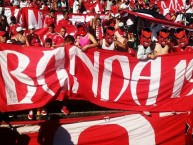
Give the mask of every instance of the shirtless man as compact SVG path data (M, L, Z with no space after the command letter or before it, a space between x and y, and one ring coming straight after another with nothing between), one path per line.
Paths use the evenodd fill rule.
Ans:
M169 41L169 33L167 29L160 29L162 30L158 31L157 38L158 42L155 43L155 47L150 49L154 49L153 50L155 56L164 54L168 54L170 49L171 49ZM152 43L154 43L153 41ZM150 46L152 47L152 45Z

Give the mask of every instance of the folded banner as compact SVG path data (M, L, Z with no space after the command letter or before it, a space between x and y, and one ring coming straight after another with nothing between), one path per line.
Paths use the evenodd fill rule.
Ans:
M142 114L120 113L122 114L117 114L101 116L78 118L63 119L57 121L53 120L42 122L24 122L16 122L13 126L16 130L8 128L2 125L0 131L1 135L0 138L1 144L13 144L16 142L21 145L23 144L22 141L29 145L59 145L63 144L68 145L100 145L98 144L107 145L147 145L153 145L157 144L162 145L180 145L185 144L185 123L187 115L186 113L173 115L153 113L151 117L143 116Z
M21 110L43 106L53 99L63 99L64 95L68 95L69 99L86 100L101 106L115 109L132 110L142 111L146 110L153 111L187 111L192 110L193 102L193 88L192 71L193 67L192 52L175 53L158 57L154 60L140 61L135 57L130 56L128 53L103 50L99 49L91 49L85 53L75 46L63 48L52 49L16 46L8 44L2 44L0 47L0 104L0 111L12 111Z

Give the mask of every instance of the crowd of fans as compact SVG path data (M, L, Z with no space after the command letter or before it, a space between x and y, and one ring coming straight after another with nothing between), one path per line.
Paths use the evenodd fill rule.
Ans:
M153 14L166 21L170 21L178 24L189 26L190 30L193 28L193 9L191 3L187 0L186 0L186 4L182 9L182 11L176 11L172 10L163 15L160 8L156 3L156 1L151 2L146 0L140 2L136 0L132 6L129 0L98 0L102 7L101 11L99 12L92 8L90 9L86 9L85 5L89 3L95 3L97 0L41 0L5 0L0 3L1 7L14 7L21 8L26 7L37 8L46 11L50 11L45 16L43 27L49 30L41 37L36 29L36 26L32 25L28 26L28 30L24 30L21 25L17 20L15 16L11 16L9 24L3 10L0 16L0 43L9 43L17 45L39 47L44 47L52 49L59 47L64 47L67 45L75 45L85 52L89 49L94 48L125 52L140 60L153 59L160 55L185 51L193 51L193 33L183 28L175 28L167 26L134 16L126 12L125 10ZM75 13L93 14L94 16L89 22L77 22L73 23L69 18L69 14L73 14ZM63 18L56 23L56 13L63 13ZM67 28L73 26L76 28L73 34L68 33ZM31 109L28 116L29 120L33 118L33 112ZM68 114L69 112L64 104L63 113ZM42 115L46 115L46 109L42 108ZM102 14L107 17L100 18Z

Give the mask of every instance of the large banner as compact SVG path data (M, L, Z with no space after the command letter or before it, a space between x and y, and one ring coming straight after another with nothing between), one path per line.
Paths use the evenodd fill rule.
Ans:
M64 95L69 95L69 99L86 100L98 105L105 107L117 109L143 111L187 111L192 110L193 102L193 80L192 76L193 66L193 52L175 53L161 56L153 60L141 61L125 52L120 52L97 49L91 49L86 52L83 52L75 46L68 47L64 48L62 47L55 49L16 46L8 44L1 44L0 49L0 111L15 111L43 106L54 99L63 99Z
M12 123L13 129L7 128L7 125L1 125L0 131L1 135L0 137L0 141L2 145L12 145L16 143L20 145L156 145L181 145L185 144L185 122L187 115L186 113L179 114L173 115L165 113L152 113L152 117L145 116L141 114L127 113L121 113L123 114L106 115L93 117L75 118L66 119L60 120L54 120L38 122L15 122L15 125Z

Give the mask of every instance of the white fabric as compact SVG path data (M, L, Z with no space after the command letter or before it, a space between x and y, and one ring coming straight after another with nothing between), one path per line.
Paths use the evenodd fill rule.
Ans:
M127 9L131 10L131 8L129 4L127 5L124 3L123 2L120 6L120 9Z
M106 5L106 11L110 11L111 9L112 1L107 0Z
M78 13L79 6L79 2L76 0L75 0L73 4L73 13Z
M138 48L137 57L139 60L143 60L147 59L147 54L151 54L152 52L150 48L151 47L149 47L145 49L143 45L139 45Z
M115 49L114 42L108 47L105 45L105 39L103 39L102 42L102 49L109 50L114 50Z
M126 22L126 25L129 26L134 24L132 20L130 19L129 18Z
M177 15L175 22L181 22L183 19L183 14L178 14L180 15Z
M20 8L28 7L28 2L26 1L22 2L21 0L20 3Z
M16 30L18 32L20 32L22 29L22 27L17 27Z
M19 0L12 0L13 4L13 6L19 6Z

